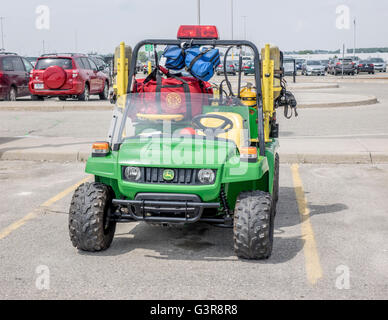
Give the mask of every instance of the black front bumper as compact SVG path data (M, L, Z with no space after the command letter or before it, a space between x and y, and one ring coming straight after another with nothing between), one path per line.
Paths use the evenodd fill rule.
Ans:
M128 213L124 215L121 211L112 218L121 221L125 220L142 221L157 223L194 223L201 220L205 221L209 219L201 219L204 209L217 209L220 207L220 203L208 203L202 202L200 198L196 195L184 194L179 194L139 193L134 200L125 200L113 199L112 204L121 208L127 208ZM222 223L222 219L218 220Z

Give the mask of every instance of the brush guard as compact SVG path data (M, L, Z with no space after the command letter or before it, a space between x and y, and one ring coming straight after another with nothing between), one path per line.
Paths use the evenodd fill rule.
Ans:
M122 222L126 220L133 221L142 221L156 223L195 223L199 221L208 222L207 219L201 219L204 209L217 209L220 207L220 203L208 203L202 202L200 198L196 195L176 194L157 194L141 193L136 196L135 200L123 200L115 199L112 201L113 205L128 209L128 214L116 213L110 218L115 221ZM224 221L221 219L217 219L217 221Z

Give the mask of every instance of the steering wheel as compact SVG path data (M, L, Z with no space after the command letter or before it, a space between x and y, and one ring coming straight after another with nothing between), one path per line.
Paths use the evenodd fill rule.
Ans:
M220 115L212 114L202 114L193 118L192 121L194 127L203 131L206 133L211 132L212 136L216 136L216 135L229 132L233 127L234 126L232 121L228 118ZM223 122L220 126L216 127L211 127L205 126L201 121L204 119L211 119L222 120Z

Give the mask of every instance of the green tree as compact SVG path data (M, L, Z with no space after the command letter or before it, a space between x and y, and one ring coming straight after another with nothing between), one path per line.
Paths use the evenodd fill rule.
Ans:
M144 51L140 51L138 54L138 60L139 60L144 63L145 62L149 59L147 59L147 55Z

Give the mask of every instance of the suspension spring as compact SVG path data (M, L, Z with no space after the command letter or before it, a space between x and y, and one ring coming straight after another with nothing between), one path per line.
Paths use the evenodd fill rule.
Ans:
M230 215L230 209L227 201L227 197L225 192L225 188L223 184L221 187L220 194L220 199L222 203L223 210L226 216L229 217Z

